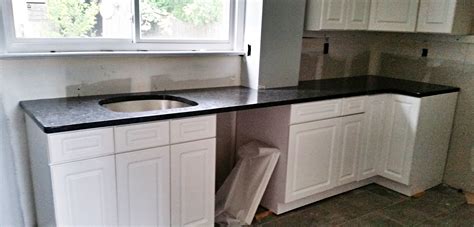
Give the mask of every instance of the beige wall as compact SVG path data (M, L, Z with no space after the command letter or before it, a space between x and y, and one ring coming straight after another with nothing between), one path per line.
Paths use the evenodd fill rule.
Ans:
M377 74L385 76L461 87L461 91L457 106L454 127L450 145L444 181L451 186L474 192L474 36L462 37L434 35L400 34L396 33L352 32L319 32L305 34L313 37L304 39L300 76L300 80L341 77L366 74ZM329 37L330 51L328 55L322 54L325 37ZM421 57L422 48L428 48L429 52L426 58Z
M35 58L0 60L0 200L0 226L31 226L34 222L33 202L29 168L29 161L23 113L18 105L19 101L24 100L73 96L151 91L240 85L240 72L241 56L189 56L187 57L79 57ZM229 139L233 132L232 123L234 118L232 114L223 114L219 119L218 135L219 139L217 159L219 171L218 182L222 182L230 168L226 165L232 162L232 155L225 154L233 149L233 142Z

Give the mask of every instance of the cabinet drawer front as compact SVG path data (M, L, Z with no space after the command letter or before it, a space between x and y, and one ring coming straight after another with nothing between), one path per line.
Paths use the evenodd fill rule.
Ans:
M114 153L113 130L112 128L104 128L100 129L88 130L64 133L48 135L49 147L50 163L54 164L88 158L101 156Z
M147 123L127 126L115 127L115 143L117 152L124 152L129 151L149 148L161 146L169 144L169 121L163 121L161 122Z
M321 101L317 102L313 102L301 104L296 104L291 106L291 116L290 123L292 124L305 122L323 119L329 118L336 117L341 115L341 111L342 99L337 99L335 100Z
M208 138L215 137L216 133L216 115L210 115L212 116L197 117L175 120L171 120L171 127L170 131L171 137L171 144L203 139Z
M347 98L343 99L342 115L347 115L360 113L364 113L366 110L366 101L367 97L365 96L361 96L359 97Z

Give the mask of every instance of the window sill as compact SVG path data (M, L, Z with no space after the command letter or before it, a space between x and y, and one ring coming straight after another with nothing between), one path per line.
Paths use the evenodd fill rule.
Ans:
M23 53L0 53L0 59L30 58L43 57L54 57L77 56L192 56L211 55L234 56L242 56L246 53L242 51L85 51L83 52L55 52Z

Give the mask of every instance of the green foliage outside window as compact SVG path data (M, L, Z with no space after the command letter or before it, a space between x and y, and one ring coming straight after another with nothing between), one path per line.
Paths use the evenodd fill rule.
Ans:
M90 0L88 3L83 0L48 0L48 18L52 21L55 28L51 35L57 37L74 37L95 36L93 29L97 22L96 17L99 12L99 5L97 0Z
M221 16L223 4L221 0L142 0L140 6L141 10L142 32L151 32L157 29L165 33L170 33L171 21L171 17L175 18L186 23L191 23L197 26L203 26L218 22ZM92 37L96 36L94 29L97 23L97 16L99 13L99 0L48 0L48 17L54 27L52 34L48 34L54 37Z

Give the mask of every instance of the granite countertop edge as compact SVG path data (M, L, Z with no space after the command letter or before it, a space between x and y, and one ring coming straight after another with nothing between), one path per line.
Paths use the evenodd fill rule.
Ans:
M430 96L461 91L458 87L454 87L396 79L379 76L359 76L355 77L308 81L301 82L299 86L273 89L255 90L239 86L235 87L206 88L200 89L148 92L91 96L63 98L21 101L20 106L24 111L40 128L45 133L55 133L139 123L177 118L189 117L252 109L285 105L365 95L388 94L397 94L420 98ZM169 94L184 97L200 103L199 107L181 108L170 111L151 111L146 114L123 114L111 112L98 105L98 101L111 97L116 97L126 95L141 95L144 94ZM253 95L264 96L263 100L248 103L240 102L235 97L242 98L242 92L245 99ZM81 120L80 118L84 113L102 115L110 115L101 120ZM218 98L219 102L213 102L212 93L225 95L227 91L239 95L229 96L228 100L222 97ZM83 103L87 103L88 111L78 114L74 112ZM197 95L204 97L197 100L193 100L193 95ZM71 114L71 122L66 118ZM59 118L63 120L55 122L55 118ZM92 104L97 102L97 108ZM271 96L277 96L274 100Z

